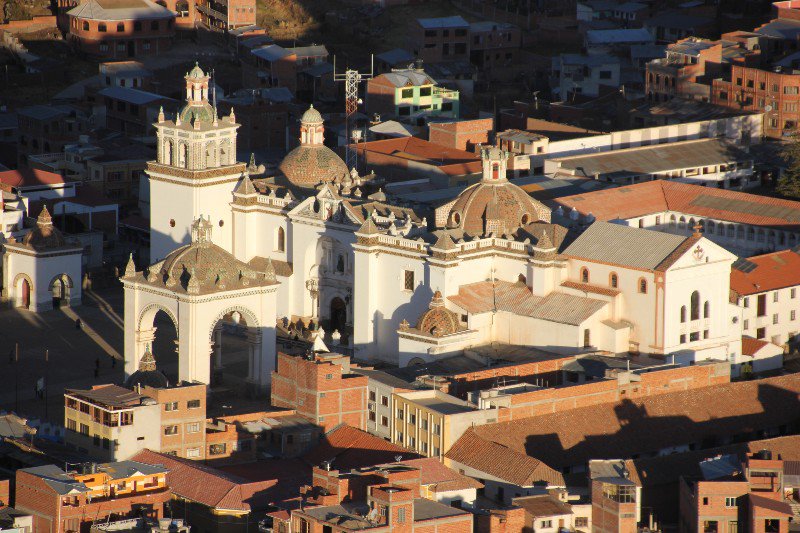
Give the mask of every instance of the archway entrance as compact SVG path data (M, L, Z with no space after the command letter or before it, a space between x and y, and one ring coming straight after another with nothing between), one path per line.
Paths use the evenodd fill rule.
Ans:
M26 309L30 309L31 288L30 284L27 279L23 278L18 282L17 293L17 306Z
M54 309L57 309L63 306L68 306L70 301L70 286L69 279L66 275L56 276L52 282L50 289L52 296L52 304Z
M261 338L260 333L253 319L246 316L241 311L231 310L224 315L212 326L212 350L210 363L211 367L211 385L215 392L234 392L247 390L248 381L257 375L256 360L261 348Z
M343 336L347 334L346 330L347 318L347 309L346 304L340 297L336 297L331 300L329 317L330 323L330 332L337 331Z
M170 384L177 383L179 372L177 345L178 337L176 327L171 317L164 310L159 310L155 315L153 321L154 336L152 342L151 351L155 358L157 369L166 375Z

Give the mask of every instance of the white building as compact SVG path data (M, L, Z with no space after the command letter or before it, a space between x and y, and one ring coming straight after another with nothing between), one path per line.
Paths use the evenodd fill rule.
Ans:
M494 147L483 151L483 179L431 213L396 205L381 192L367 196L367 184L323 143L323 118L313 107L301 118L301 145L285 157L278 176L253 183L243 165L234 160L237 124L233 115L220 120L208 100L205 74L197 67L187 77L187 104L176 122L158 122L159 159L150 163L152 244L151 257L161 259L139 274L131 263L123 280L126 291L126 373L131 374L155 333L151 324L156 311L163 310L172 318L178 332L180 380L209 381L211 353L223 320L242 321L251 329L250 378L258 387L267 388L274 361L276 323L310 322L321 325L360 359L382 360L404 366L456 354L471 346L502 342L567 354L599 351L612 354L634 352L671 355L682 365L711 358L741 364L741 328L732 321L739 310L729 302L731 265L737 257L698 233L685 236L604 223L568 228L550 222L551 211L506 179L508 153Z
M565 99L572 93L595 97L600 95L601 87L620 87L621 62L619 58L611 55L603 54L592 54L588 55L574 54L562 54L553 58L552 63L552 73L556 83L554 90L560 98Z

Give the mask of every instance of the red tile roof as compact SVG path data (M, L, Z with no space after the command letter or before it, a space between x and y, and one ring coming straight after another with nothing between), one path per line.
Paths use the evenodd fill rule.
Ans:
M0 172L0 183L14 187L27 187L41 185L63 184L65 181L61 175L43 170L24 167L18 169Z
M441 463L440 459L434 458L421 458L402 461L399 463L405 465L420 469L421 475L421 485L432 485L431 489L435 492L442 492L458 490L483 488L483 484L474 479L459 473Z
M748 258L744 261L736 262L731 272L731 289L741 296L750 295L782 288L800 285L800 254L791 249Z
M574 208L583 215L591 213L597 220L627 219L659 212L672 211L696 216L746 224L777 227L794 230L800 229L800 202L734 191L664 180L656 180L627 186L596 191L560 198L555 201L568 210Z
M758 339L752 337L746 336L742 336L742 354L745 355L753 356L759 351L763 348L771 343L767 341Z
M584 464L590 459L610 459L657 451L670 447L702 442L709 439L746 434L795 422L800 401L800 373L766 379L722 384L703 388L586 407L513 421L477 426L473 430L479 437L502 445L519 453L534 457L555 468Z
M405 137L373 141L350 146L359 152L359 156L363 157L364 152L380 154L419 163L437 166L444 173L450 175L473 174L482 172L482 163L479 156L474 153L437 144L415 137Z
M271 479L252 482L193 461L166 455L147 450L143 450L134 456L132 460L154 465L163 465L168 469L167 482L175 495L214 509L247 512L266 508L297 496L301 487L311 482L311 472L299 461L273 461L277 474Z
M405 458L417 458L419 455L387 441L348 425L342 424L326 433L320 443L302 457L307 463L313 466L318 466L324 461L333 461L332 468L340 471L344 471L387 463L395 461L396 456L401 456Z
M525 487L541 483L546 483L551 486L565 486L563 475L539 460L488 439L481 437L471 430L467 430L445 454L446 458L518 486Z

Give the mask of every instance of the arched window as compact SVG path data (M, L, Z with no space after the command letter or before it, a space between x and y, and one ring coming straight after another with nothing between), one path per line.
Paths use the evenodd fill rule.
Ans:
M676 217L673 213L673 215L671 215L669 221L669 225L671 228L675 228L676 226Z
M743 226L737 226L736 233L736 238L738 239L742 239L742 241L745 237L745 231Z
M715 229L715 223L712 221L708 221L708 223L705 228L706 232L710 234L714 233Z
M89 31L90 27L90 26L88 21L84 21L83 24L83 30L85 31Z
M162 159L162 163L169 165L174 165L173 158L173 144L171 140L165 140L163 147Z
M681 323L685 323L686 321L686 310L687 312L686 306L682 306L680 310L680 321Z
M643 294L647 294L647 280L643 278L640 278L638 284L638 289L639 293Z
M178 161L178 165L176 166L184 167L188 168L188 144L181 144L179 148Z
M686 227L686 222L685 217L681 216L679 219L679 223L678 226L681 230L682 229Z
M118 23L117 26L117 32L120 33L125 32L124 23Z
M344 257L343 255L339 255L337 260L337 264L336 268L337 272L342 273L344 273L345 269Z
M107 30L106 24L104 23L100 23L98 26L98 31L101 32L106 32Z
M703 317L706 318L710 318L710 304L709 300L704 302L703 311Z
M582 284L583 283L589 283L589 272L587 268L583 267L580 272L580 276Z
M690 320L698 320L700 317L700 297L698 291L694 291L691 295L690 300Z
M753 241L755 238L755 231L753 227L751 225L747 230L747 240L749 241Z
M279 227L277 231L277 235L276 244L277 244L276 249L281 252L285 251L285 232L283 228Z
M616 273L612 272L610 275L609 285L613 288L618 288L618 277Z

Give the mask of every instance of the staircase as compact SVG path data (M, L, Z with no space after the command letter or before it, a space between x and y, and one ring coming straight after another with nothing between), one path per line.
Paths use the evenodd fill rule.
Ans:
M800 522L800 502L792 499L787 499L788 502L792 510L794 516L793 523L797 523Z

